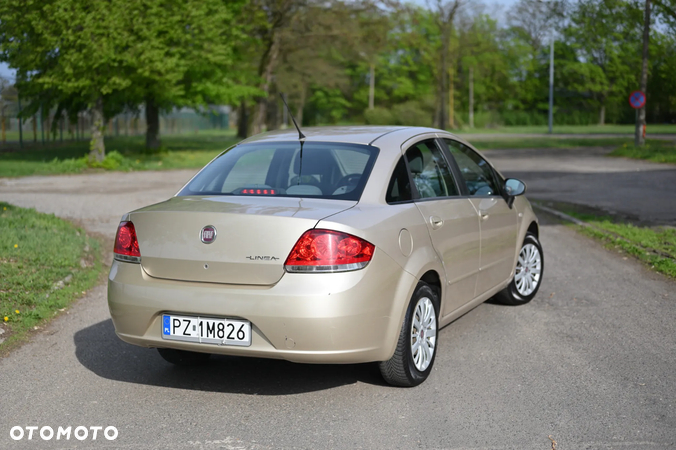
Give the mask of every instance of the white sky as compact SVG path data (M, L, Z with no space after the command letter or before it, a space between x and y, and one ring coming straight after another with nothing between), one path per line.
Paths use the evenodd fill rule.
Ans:
M475 3L482 3L486 5L486 11L489 12L500 20L504 17L504 12L518 0L471 0ZM6 63L0 63L0 77L7 78L13 81L15 76L15 70L9 68ZM410 0L412 3L424 6L428 4L428 0ZM435 0L431 0L432 4Z

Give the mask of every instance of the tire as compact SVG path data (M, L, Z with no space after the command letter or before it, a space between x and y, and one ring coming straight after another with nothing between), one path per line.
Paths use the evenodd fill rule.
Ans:
M497 302L507 305L514 306L524 305L532 300L539 290L544 272L544 256L541 244L535 235L529 232L525 236L524 241L520 249L515 270L515 275L507 287L500 292L494 297ZM525 274L522 278L518 279L520 274ZM522 262L527 261L526 267Z
M207 363L211 355L207 353L202 353L166 348L158 348L157 350L162 358L168 362L178 366L195 366Z
M426 380L431 372L436 355L439 311L439 300L437 294L430 286L423 282L419 282L409 303L400 333L395 352L391 359L379 363L380 371L385 381L393 386L411 387L419 385ZM422 322L421 318L426 320L419 331L415 324ZM414 351L413 347L420 342L424 343Z

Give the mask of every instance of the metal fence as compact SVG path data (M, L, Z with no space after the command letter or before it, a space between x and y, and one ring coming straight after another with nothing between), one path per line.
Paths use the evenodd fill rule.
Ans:
M19 117L19 102L1 102L0 107L0 148L46 145L51 145L57 142L88 140L91 135L91 115L89 111L81 111L75 120L70 120L66 114L56 115L56 109L38 113L29 117ZM227 106L211 106L200 111L189 108L176 108L170 112L160 114L160 134L165 135L192 133L207 130L229 129L231 108ZM144 109L136 111L125 112L109 119L106 123L105 136L133 136L144 135L147 127Z

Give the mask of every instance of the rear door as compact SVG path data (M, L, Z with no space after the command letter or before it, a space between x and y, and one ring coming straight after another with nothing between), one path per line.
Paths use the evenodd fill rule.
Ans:
M517 214L515 209L509 207L501 192L501 186L503 182L484 158L467 146L457 141L445 139L447 146L457 165L459 172L465 183L470 200L480 215L481 247L481 266L477 285L476 296L480 295L505 281L510 277L513 267L516 248L517 234Z
M475 298L475 291L480 261L480 249L479 216L468 198L461 198L459 189L441 149L434 138L415 143L405 150L405 157L413 184L415 203L425 220L434 246L443 262L448 284L444 290L446 292L441 312L442 318Z

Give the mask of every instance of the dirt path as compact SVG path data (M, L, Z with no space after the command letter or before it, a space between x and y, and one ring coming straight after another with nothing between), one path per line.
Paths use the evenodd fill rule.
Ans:
M177 170L179 171L117 172L54 176L35 176L12 179L0 179L0 200L22 207L33 208L41 212L53 214L80 224L88 231L113 239L121 216L129 211L170 198L195 174L197 170Z

